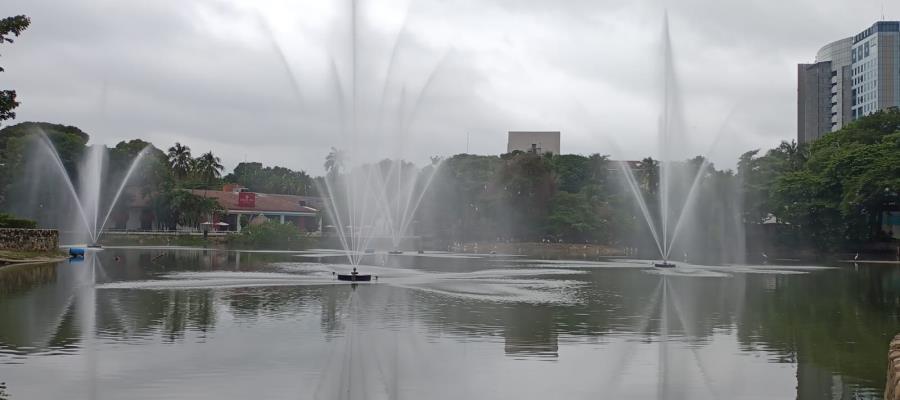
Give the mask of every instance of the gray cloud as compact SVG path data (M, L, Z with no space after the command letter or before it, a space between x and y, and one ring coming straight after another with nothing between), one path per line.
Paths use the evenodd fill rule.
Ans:
M879 17L880 5L798 0L773 7L767 2L726 2L707 0L620 2L609 1L475 0L359 1L356 62L356 103L352 101L354 71L350 40L349 0L332 2L268 0L250 3L222 0L127 2L107 0L6 0L4 14L30 14L34 23L15 45L3 46L4 85L20 91L19 121L40 120L78 125L90 133L94 141L108 144L140 136L163 148L178 140L199 152L211 150L222 156L229 168L246 158L319 173L328 147L356 148L357 160L399 156L422 163L431 155L449 155L463 151L468 133L472 152L490 154L505 150L505 131L520 129L562 129L564 152L611 153L616 157L635 158L652 154L661 99L661 25L663 10L668 9L690 153L704 154L724 125L726 138L712 153L717 164L728 166L746 149L772 146L795 135L795 63L811 61L820 46L863 29ZM887 18L900 13L900 5L886 4ZM357 134L352 134L354 108Z

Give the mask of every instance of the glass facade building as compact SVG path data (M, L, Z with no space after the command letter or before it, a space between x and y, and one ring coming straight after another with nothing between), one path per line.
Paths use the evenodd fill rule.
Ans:
M900 21L880 21L864 31L853 37L853 45L851 50L852 68L852 118L855 119L883 109L900 106Z
M836 131L855 119L882 109L900 106L900 21L879 21L857 35L830 43L821 48L817 54L815 64L798 64L798 143L809 143L832 131Z

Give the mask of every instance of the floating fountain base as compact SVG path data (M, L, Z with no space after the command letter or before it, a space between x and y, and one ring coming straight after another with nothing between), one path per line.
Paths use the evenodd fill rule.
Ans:
M74 248L74 247L69 249L69 254L71 258L83 258L86 251L82 248Z
M372 275L366 274L338 274L336 279L343 281L357 282L364 281L372 281Z
M670 263L666 261L664 261L662 262L654 263L654 267L659 268L674 268L677 266L673 263Z
M365 249L364 252L366 254L374 254L375 252L375 250L370 248L369 249Z
M89 248L101 248L103 247L99 244L97 243L93 243L86 246Z
M393 251L389 251L388 254L395 255L403 254L403 252L398 250L391 250Z

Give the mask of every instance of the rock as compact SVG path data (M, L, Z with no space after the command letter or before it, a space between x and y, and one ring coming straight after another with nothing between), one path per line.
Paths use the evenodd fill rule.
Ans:
M886 385L884 399L887 400L900 400L900 333L893 338L889 347L888 360L887 383Z

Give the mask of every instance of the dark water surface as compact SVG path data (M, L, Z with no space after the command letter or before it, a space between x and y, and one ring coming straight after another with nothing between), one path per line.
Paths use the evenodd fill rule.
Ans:
M900 267L887 265L702 267L688 265L673 271L657 271L638 261L579 262L528 260L513 257L442 254L367 257L363 272L378 274L379 281L355 286L333 280L332 271L347 272L346 259L325 251L302 254L159 248L107 248L81 262L0 268L0 382L7 382L9 399L552 399L608 398L625 399L832 399L879 398L884 388L887 341L900 330Z

